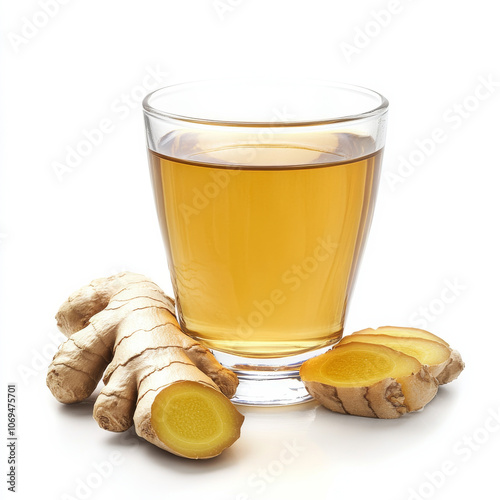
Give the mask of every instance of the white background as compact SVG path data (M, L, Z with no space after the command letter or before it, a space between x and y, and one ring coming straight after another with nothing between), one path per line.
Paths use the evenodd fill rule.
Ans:
M18 498L68 499L85 497L80 483L90 481L89 499L128 498L152 494L174 499L365 498L390 500L469 498L497 495L500 431L489 416L500 413L498 381L499 181L498 149L500 100L499 31L493 0L459 1L402 0L310 1L274 0L213 0L68 1L53 8L50 20L40 16L42 0L3 1L1 16L1 178L0 182L2 385L5 402L7 383L18 383ZM391 422L337 415L313 404L280 409L241 409L246 416L241 439L217 459L196 462L174 457L127 433L124 437L102 431L91 417L92 401L68 408L57 403L45 386L45 371L57 340L54 313L69 293L93 279L126 269L147 274L169 291L169 279L151 194L139 97L147 71L160 68L157 86L187 80L238 75L303 76L349 82L376 89L390 99L389 128L378 205L346 325L346 332L387 324L424 326L460 349L468 367L457 382L443 388L426 410ZM112 129L78 166L58 178L52 166L105 118ZM2 444L0 491L8 498L6 475L7 448ZM94 465L115 459L112 472L97 477ZM6 403L2 403L0 437L6 438ZM441 144L429 145L435 129L442 129ZM417 140L427 143L427 154L418 153ZM420 308L433 310L426 320ZM31 19L43 27L26 27ZM414 164L402 168L403 158ZM436 473L445 466L448 475Z

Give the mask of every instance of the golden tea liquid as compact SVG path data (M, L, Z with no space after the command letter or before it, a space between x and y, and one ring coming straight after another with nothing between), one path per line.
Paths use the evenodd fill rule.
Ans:
M160 141L159 153L150 151L150 164L160 222L168 253L170 270L182 328L211 348L244 357L267 358L294 355L336 342L342 334L347 298L354 276L359 255L371 219L382 154L381 150L374 153L372 139L348 134L331 132L318 139L297 134L270 140L254 140L245 144L202 140L194 134L166 136Z

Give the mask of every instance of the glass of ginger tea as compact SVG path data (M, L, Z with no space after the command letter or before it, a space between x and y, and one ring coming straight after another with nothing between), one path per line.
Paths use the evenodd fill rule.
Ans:
M281 405L297 403L311 399L297 373L302 362L327 350L341 339L348 303L372 218L380 172L386 130L388 102L380 93L356 86L318 81L229 79L178 84L163 88L148 95L143 102L152 184L175 297L178 322L184 332L210 348L223 365L235 371L241 381L233 402L254 405Z

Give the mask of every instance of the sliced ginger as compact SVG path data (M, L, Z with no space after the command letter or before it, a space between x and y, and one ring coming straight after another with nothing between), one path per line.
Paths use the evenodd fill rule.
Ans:
M219 454L239 438L243 417L228 399L234 395L238 384L237 375L220 365L207 349L182 332L175 318L173 300L164 295L160 288L141 274L123 273L109 278L96 280L74 293L61 307L57 315L58 326L68 338L55 355L47 374L47 384L54 396L62 403L73 403L82 401L92 394L102 376L105 384L94 405L94 418L102 428L116 432L125 431L134 424L137 434L159 447L178 455L190 458L209 458Z
M343 338L337 346L324 354L306 361L300 369L300 375L310 394L326 407L335 412L382 418L397 418L403 414L423 408L435 396L439 384L445 384L455 379L465 367L459 353L451 349L444 340L424 330L390 326L376 329L365 329Z
M309 393L328 409L340 413L379 418L397 418L408 412L419 410L432 400L437 391L438 384L427 368L415 358L385 346L371 343L351 342L336 347L321 355L308 360L301 366L300 375Z
M416 357L421 363L428 366L430 371L437 379L441 385L448 383L457 378L465 367L459 352L450 348L448 343L439 337L429 332L419 329L399 327L380 327L376 329L367 329L356 332L342 339L341 344L353 341L375 343L387 346L409 355Z
M378 335L382 334L392 336L403 337L422 338L438 342L444 345L449 347L449 344L441 338L427 331L420 329L403 327L385 326L375 329L369 328L353 333L355 334Z
M427 366L430 372L438 381L441 384L447 383L456 378L463 368L458 359L453 355L453 351L444 344L423 338L397 337L382 334L376 335L355 333L342 339L339 345L342 345L353 342L359 342L383 345L408 355L414 357L422 364Z

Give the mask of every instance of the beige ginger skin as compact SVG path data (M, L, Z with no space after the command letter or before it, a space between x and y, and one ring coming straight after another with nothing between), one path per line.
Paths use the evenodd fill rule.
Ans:
M229 400L235 393L238 383L237 375L219 364L209 350L181 331L174 315L174 302L155 284L140 274L123 273L93 281L70 296L56 315L58 326L68 338L56 354L48 370L47 385L58 401L68 404L82 401L91 395L102 377L105 384L94 405L94 418L103 429L118 432L124 431L134 425L138 435L159 447L178 455L190 458L209 458L219 454L239 437L243 417Z

